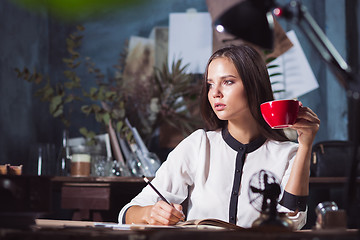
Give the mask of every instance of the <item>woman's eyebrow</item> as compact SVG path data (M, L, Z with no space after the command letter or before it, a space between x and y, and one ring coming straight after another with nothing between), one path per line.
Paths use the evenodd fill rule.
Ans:
M236 78L236 76L229 74L230 75L225 75L220 78L230 78L228 77L232 78Z
M223 79L221 80L228 78L238 78L236 76L229 74L230 75L225 75L220 77L220 79ZM206 78L206 80L207 82L212 81L214 81L210 78Z

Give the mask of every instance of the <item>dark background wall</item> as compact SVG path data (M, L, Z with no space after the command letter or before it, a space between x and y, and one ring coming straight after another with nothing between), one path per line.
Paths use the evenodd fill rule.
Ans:
M26 67L48 73L53 80L64 81L62 74L64 67L61 59L66 56L65 45L65 37L74 30L75 23L64 22L50 17L47 13L39 14L32 12L13 4L10 0L1 0L0 5L0 164L10 163L14 165L22 164L29 165L29 152L34 143L49 143L60 144L63 126L61 122L52 118L48 112L48 105L33 96L35 90L33 85L16 77L14 70L15 66L21 68ZM83 56L90 56L103 72L111 74L113 66L117 61L126 41L133 35L137 36L148 37L153 27L158 26L168 26L169 12L183 12L189 8L196 8L199 12L207 11L205 0L188 1L178 0L168 1L154 0L144 1L139 5L135 5L125 9L118 9L96 19L91 19L81 22L85 27L83 44L80 51ZM285 31L295 30L320 86L319 88L299 98L303 104L312 108L319 116L321 120L321 126L315 141L334 139L348 139L348 112L346 94L333 75L306 38L294 23L279 20ZM356 56L359 52L358 44L359 30L359 19L355 12L360 12L358 0L349 1L341 0L320 0L316 1L304 0L304 4L340 53L346 59L351 52L351 60L357 70L359 66ZM74 126L85 125L100 132L103 131L93 119L84 117L80 112L75 112L74 117ZM80 136L75 127L70 132L71 137ZM94 81L90 79L85 84L89 87L93 86ZM284 4L289 1L277 1Z

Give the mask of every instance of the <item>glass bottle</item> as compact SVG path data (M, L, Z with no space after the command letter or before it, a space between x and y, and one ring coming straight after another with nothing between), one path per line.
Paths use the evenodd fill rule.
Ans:
M68 132L67 130L63 130L62 137L62 141L61 146L59 152L57 163L59 167L58 168L58 175L63 176L67 176L69 175L70 163L70 156L68 142Z

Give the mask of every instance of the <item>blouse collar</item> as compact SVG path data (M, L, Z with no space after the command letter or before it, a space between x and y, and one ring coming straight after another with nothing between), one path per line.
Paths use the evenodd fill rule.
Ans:
M246 153L249 153L254 151L263 145L266 140L266 138L262 136L259 137L247 144L243 144L235 139L229 132L227 126L222 129L222 136L224 140L230 147L236 151L238 151L244 149L245 149Z

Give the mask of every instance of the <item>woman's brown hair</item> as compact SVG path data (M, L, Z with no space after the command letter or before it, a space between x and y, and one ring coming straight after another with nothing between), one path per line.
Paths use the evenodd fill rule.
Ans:
M282 141L286 141L288 139L282 130L273 130L264 120L261 114L260 108L260 104L269 101L274 100L271 84L265 63L260 54L253 48L247 45L241 45L239 46L230 46L217 50L210 58L207 64L201 88L200 104L201 110L201 114L205 124L206 130L214 130L226 126L227 122L218 118L212 108L208 100L208 92L209 90L207 82L208 68L210 63L215 59L224 57L230 60L236 68L242 80L247 96L248 104L251 112L254 118L259 124L261 133L264 137L271 139Z

